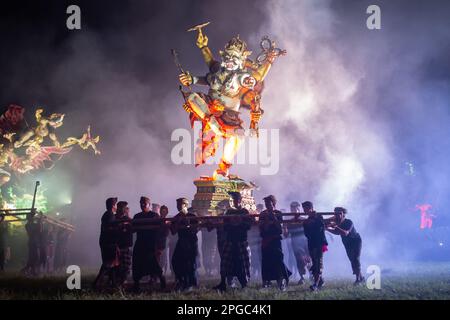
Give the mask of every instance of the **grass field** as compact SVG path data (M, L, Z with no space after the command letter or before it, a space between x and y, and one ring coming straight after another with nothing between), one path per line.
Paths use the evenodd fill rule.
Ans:
M224 300L228 299L237 300L242 299L259 300L274 299L278 300L303 299L307 300L316 299L389 299L450 299L450 263L419 264L413 263L394 268L382 269L381 290L369 290L365 285L354 287L350 278L340 279L326 279L325 287L321 291L315 292L310 292L307 284L301 286L294 283L290 284L286 292L281 292L274 288L262 289L259 283L251 283L249 287L244 290L238 289L229 289L224 295L209 289L217 283L218 279L200 279L200 288L189 293L161 292L156 285L153 291L136 294L116 290L108 293L96 293L89 288L96 274L92 272L82 277L82 290L68 290L66 286L66 276L57 276L37 278L26 278L17 274L9 273L0 275L0 299L108 299L133 299L140 300L144 299L161 300L173 299L204 300ZM174 284L169 279L168 284L169 290Z

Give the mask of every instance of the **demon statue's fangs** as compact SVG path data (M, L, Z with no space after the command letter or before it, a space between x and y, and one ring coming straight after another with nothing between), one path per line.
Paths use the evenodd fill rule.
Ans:
M286 51L275 47L275 43L267 37L263 37L261 44L262 51L255 61L250 60L251 51L247 50L247 44L238 36L231 39L225 46L224 51L219 51L221 62L215 59L208 45L208 37L201 31L208 23L192 27L189 31L198 31L196 43L210 71L204 76L194 76L181 68L180 64L176 61L181 72L179 79L182 85L189 89L182 91L185 101L183 107L189 114L192 125L195 120L202 121L202 147L200 152L196 153L196 165L203 164L209 156L214 156L218 146L219 139L225 139L224 151L219 165L211 179L218 180L238 178L228 173L233 159L241 145L244 131L242 126L243 122L240 118L240 108L250 109L250 134L258 136L258 123L263 113L260 103L264 80L276 58L287 53ZM204 85L209 87L208 93L192 92L191 85Z

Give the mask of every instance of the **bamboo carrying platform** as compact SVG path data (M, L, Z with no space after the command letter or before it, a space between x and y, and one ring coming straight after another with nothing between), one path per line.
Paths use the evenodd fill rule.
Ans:
M247 216L239 215L204 216L190 216L174 218L175 217L167 218L153 218L122 221L117 221L113 223L119 226L124 224L131 225L134 230L149 230L158 229L162 227L170 227L175 225L179 225L183 227L212 228L223 226L226 220L234 220L235 223L239 223L245 221L252 224L269 223L279 223L283 225L301 225L307 219L299 217L305 217L309 214L301 213L280 213L272 216L272 220L264 219L264 223L259 219L262 217L266 218L269 216L262 216L259 214L251 214ZM319 212L316 214L323 216L334 216L334 212ZM333 218L324 220L326 224L333 224ZM274 216L281 217L282 221L273 219ZM283 219L286 217L293 217L289 219Z

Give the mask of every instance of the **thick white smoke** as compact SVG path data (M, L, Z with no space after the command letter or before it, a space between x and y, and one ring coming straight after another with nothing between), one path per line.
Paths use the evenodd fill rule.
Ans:
M424 14L417 25L406 24L407 18L399 13L399 8L382 6L387 22L379 33L367 30L365 23L367 17L363 3L338 10L334 1L287 1L267 1L266 8L267 20L252 40L255 44L259 36L266 34L271 35L280 47L287 50L287 55L278 59L267 77L263 101L265 113L261 126L267 128L280 128L280 173L272 178L258 177L262 184L262 194L276 194L285 209L292 200L313 200L317 211L330 211L336 206L345 206L349 211L349 217L363 236L363 261L381 265L393 257L386 254L389 250L385 232L397 232L400 238L404 230L393 230L394 223L409 229L414 223L413 213L402 211L408 201L414 201L413 197L402 189L407 187L399 169L406 149L414 147L416 136L405 134L406 128L421 117L431 117L424 109L422 94L427 90L421 83L424 79L419 76L422 64L432 50L430 45L420 45L425 38L414 33L423 35L429 26ZM327 256L333 264L347 262L339 238ZM405 113L394 120L388 108ZM432 187L439 194L444 186L434 188L434 182L423 192L428 193ZM442 99L437 97L433 111L441 109ZM396 103L382 101L387 94L394 96ZM448 38L436 24L439 37ZM441 135L441 129L433 128L430 133ZM434 168L434 160L428 163L427 170ZM434 173L428 171L426 175L435 181ZM390 199L391 205L386 206L386 198ZM415 248L405 248L402 254L406 252ZM416 45L418 51L410 51ZM333 269L347 270L347 267ZM401 22L395 23L399 16Z
M260 31L273 35L279 46L286 49L288 54L276 61L268 77L263 99L266 115L263 121L263 127L281 128L280 138L281 148L281 169L279 174L267 188L266 192L278 193L283 201L292 200L292 195L284 196L286 188L296 191L296 199L314 201L318 210L329 211L335 206L345 206L353 213L352 218L360 225L364 223L366 217L370 215L370 201L363 196L368 183L381 183L384 175L373 174L382 172L389 176L392 158L387 141L384 138L387 132L381 132L366 107L358 102L357 96L361 79L367 76L361 65L348 63L347 58L337 51L334 29L337 22L328 1L272 1L267 6L269 20Z

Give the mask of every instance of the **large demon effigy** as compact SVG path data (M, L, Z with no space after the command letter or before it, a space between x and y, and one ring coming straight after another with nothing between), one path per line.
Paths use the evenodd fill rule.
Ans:
M275 47L275 43L267 37L263 38L261 42L262 51L254 62L249 57L252 52L247 49L247 44L238 36L231 39L225 46L224 50L219 52L221 61L215 59L208 45L208 37L201 31L208 23L189 29L188 31L199 30L196 43L209 69L208 73L204 76L194 76L180 68L182 72L179 76L180 83L189 88L189 92L183 91L185 102L183 107L189 114L191 122L198 120L202 122L202 138L203 144L201 150L196 156L196 165L203 164L207 158L215 155L219 139L226 139L223 154L218 167L215 171L212 178L221 180L235 177L228 172L233 159L240 147L244 130L242 126L243 122L240 117L240 109L245 108L250 110L250 126L251 134L258 135L258 123L263 113L260 103L264 80L276 58L287 52ZM190 85L203 85L209 87L208 93L192 92Z
M208 45L208 38L201 29L210 23L205 23L192 28L187 31L198 31L196 44L200 51L210 71L205 76L195 76L182 68L174 51L175 61L180 71L179 80L185 88L181 90L184 100L183 108L188 113L192 124L196 121L200 121L202 125L201 139L202 145L196 153L196 166L205 163L206 159L215 155L221 138L225 140L222 156L217 168L211 177L201 179L195 182L197 190L193 205L198 208L200 203L206 203L205 207L212 208L219 200L228 198L227 191L237 190L245 194L252 186L247 184L237 176L229 173L232 162L242 143L244 135L243 121L240 117L241 110L246 109L250 111L250 134L258 137L258 124L263 114L261 106L261 96L264 86L264 81L273 63L278 56L285 55L287 51L276 48L275 43L266 36L261 39L261 52L254 61L250 59L251 51L248 50L247 45L239 36L232 38L219 53L220 61L216 60ZM207 93L192 91L191 85L201 85L209 87ZM255 206L249 199L249 207ZM216 196L215 201L210 200ZM236 188L236 184L242 186ZM220 193L221 197L216 197Z
M41 107L35 111L35 117L36 123L29 127L24 118L25 109L17 105L10 105L4 113L0 117L0 187L10 180L12 174L19 175L32 172L39 169L51 169L55 161L59 160L62 156L70 152L75 144L85 150L91 148L96 155L100 153L97 147L100 137L91 137L90 127L78 138L74 137L70 137L61 142L56 133L56 129L63 126L64 114L55 113L45 116L44 111Z

